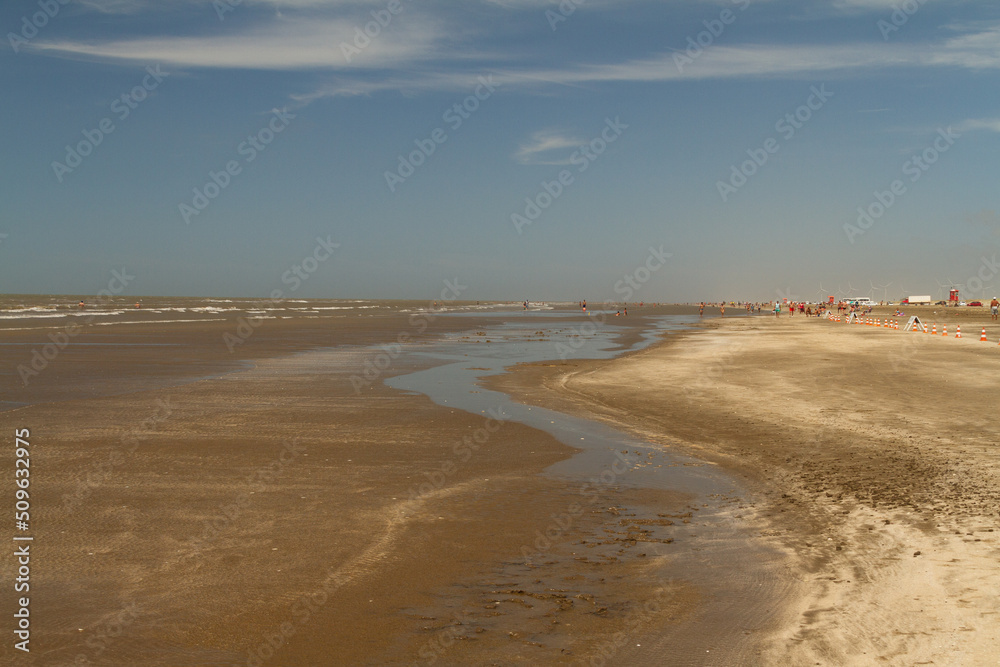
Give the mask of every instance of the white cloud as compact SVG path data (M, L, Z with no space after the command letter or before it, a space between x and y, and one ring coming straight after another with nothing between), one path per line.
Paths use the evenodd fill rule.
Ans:
M441 25L414 17L396 26L391 25L358 54L351 54L350 62L341 48L342 44L354 45L356 22L341 19L309 20L273 20L242 32L217 36L165 37L107 41L56 41L32 43L31 47L55 55L121 62L158 63L167 66L272 70L333 69L392 66L441 55L437 45L446 40L446 32Z
M990 119L970 119L963 121L955 126L955 131L960 132L982 130L996 132L1000 133L1000 118L994 118Z
M927 60L928 64L957 66L971 69L1000 68L1000 26L993 26L987 29L962 35L948 39L943 45L929 54Z
M875 11L886 10L891 11L899 5L900 0L834 0L833 5L836 9L849 10L870 10Z
M205 8L214 14L213 3L209 0L75 0L75 4L85 9L107 14L134 14L145 12L186 9L196 5ZM272 7L279 12L283 9L319 9L361 5L385 5L387 0L230 0L219 0L219 2L226 3L236 11L241 7L254 5Z
M569 155L562 156L561 153L570 148L576 149L585 142L577 138L569 136L557 130L542 130L532 134L528 140L520 145L513 157L517 161L522 164L562 165L569 164Z

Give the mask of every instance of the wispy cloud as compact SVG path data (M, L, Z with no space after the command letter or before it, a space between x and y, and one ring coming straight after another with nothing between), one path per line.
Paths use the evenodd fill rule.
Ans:
M212 3L204 0L75 0L75 4L83 9L108 14L136 14L144 12L184 9L194 6L207 7L213 14ZM386 4L386 0L243 0L238 2L234 0L226 3L235 8L242 6L261 6L274 8L278 12L284 9L313 9L340 8L350 6ZM218 0L223 3L227 0Z
M1000 118L993 118L989 119L969 119L961 122L956 125L956 131L960 132L967 131L985 130L1000 133Z
M942 46L931 50L927 57L926 62L933 65L949 65L972 69L991 69L1000 68L1000 26L995 25L990 28L957 36L946 40Z
M477 39L483 36L474 26L448 23L432 9L408 4L404 21L402 15L351 59L346 58L340 45L354 43L359 24L370 21L369 8L382 6L371 0L243 0L247 4L304 10L284 16L256 14L252 21L229 25L223 35L175 35L135 38L33 41L29 48L58 57L147 64L154 61L177 69L190 68L242 69L326 72L327 79L294 99L303 104L321 98L396 90L407 92L462 90L479 75L490 72L508 89L535 91L618 82L631 83L750 78L814 78L820 76L859 76L895 68L1000 69L1000 25L953 27L947 39L929 42L802 44L774 44L712 45L694 62L679 68L671 51L635 58L617 56L615 61L565 61L553 52L540 59L533 51L531 64L517 52L497 55L495 42ZM149 0L84 0L109 12L147 6ZM882 0L841 0L840 6L884 7ZM521 6L543 4L542 0L518 1ZM537 66L539 61L558 65Z
M576 149L583 144L583 140L567 135L561 131L549 129L536 132L525 142L521 144L513 156L516 161L522 164L564 165L569 163L569 155L562 155L570 148Z
M836 9L855 11L881 11L886 10L891 11L899 4L899 0L834 0L833 5Z
M695 64L677 68L673 52L615 63L570 64L564 67L542 68L497 63L495 67L489 67L491 60L484 57L475 71L450 69L439 62L426 69L412 69L404 75L393 74L390 70L379 73L369 72L362 81L346 75L320 85L313 91L299 97L310 101L326 97L374 93L385 90L400 90L406 92L463 90L474 84L475 76L489 70L507 89L550 90L554 87L577 87L605 83L634 83L746 78L792 78L807 79L821 75L834 76L859 75L896 68L953 68L978 69L988 65L978 50L989 37L970 35L967 40L952 39L935 46L911 44L773 45L718 46L706 50ZM976 50L969 50L968 44L977 44Z
M219 36L162 37L105 41L54 41L33 43L31 47L53 55L117 62L158 63L173 67L281 70L334 69L394 66L444 55L440 48L447 40L448 31L438 23L412 16L409 21L393 27L392 32L370 42L363 50L348 61L340 44L354 45L356 23L343 19L285 19L269 21L236 33Z

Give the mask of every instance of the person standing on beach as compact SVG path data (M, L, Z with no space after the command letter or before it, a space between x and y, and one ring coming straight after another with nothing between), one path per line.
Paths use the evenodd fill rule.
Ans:
M705 306L705 302L701 302L699 308L699 317L703 316L703 314Z
M720 306L720 313L723 318L725 314L725 303L723 302Z
M991 310L991 317L994 321L998 320L998 309L1000 309L1000 301L998 301L997 297L994 297L991 302L990 306Z

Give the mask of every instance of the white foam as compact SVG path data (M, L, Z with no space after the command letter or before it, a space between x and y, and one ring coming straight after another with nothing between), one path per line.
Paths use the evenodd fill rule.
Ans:
M117 325L140 324L156 324L173 323L196 322L221 321L226 321L227 318L199 318L196 319L162 320L122 320L111 322L107 322L93 323L97 326Z

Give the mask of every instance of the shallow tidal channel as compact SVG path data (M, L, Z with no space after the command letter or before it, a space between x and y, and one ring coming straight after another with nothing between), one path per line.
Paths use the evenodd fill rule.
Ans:
M480 378L500 374L515 364L578 359L610 359L655 343L664 332L684 329L697 318L667 315L654 321L633 346L618 344L624 329L611 323L584 330L583 325L591 320L581 315L575 322L564 313L552 313L553 323L528 322L506 312L494 327L450 335L442 341L408 352L438 365L385 380L394 389L424 394L437 404L483 416L484 420L514 421L543 431L578 451L572 456L549 467L542 473L569 482L586 499L588 493L626 487L684 494L694 512L691 520L669 522L669 528L656 528L664 509L653 504L628 507L631 522L648 524L649 543L642 548L661 582L682 580L703 590L704 604L696 617L666 628L644 630L642 640L615 649L615 664L662 664L664 650L671 655L670 665L732 664L751 658L755 644L777 608L776 601L784 587L779 577L783 555L768 547L740 516L752 500L744 485L716 466L675 450L668 439L652 443L600 422L516 402L506 394L481 387ZM529 548L521 547L522 555L530 559L530 550L541 554L560 537L557 520L550 535L542 536Z

